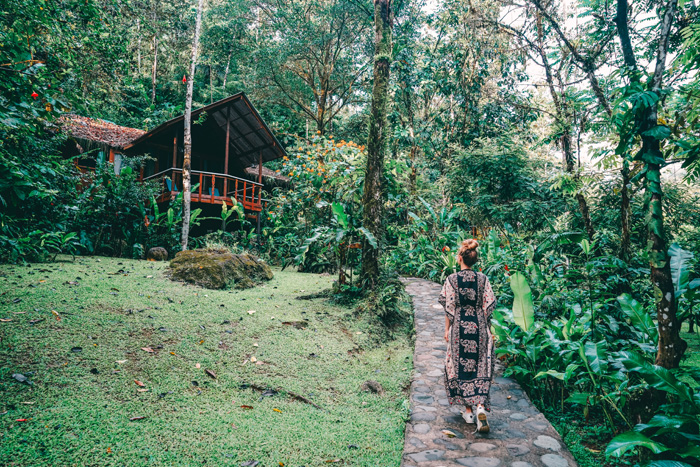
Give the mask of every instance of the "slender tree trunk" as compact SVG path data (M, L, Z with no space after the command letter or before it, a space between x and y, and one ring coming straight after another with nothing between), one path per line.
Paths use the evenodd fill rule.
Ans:
M153 38L154 52L154 57L152 67L152 87L151 102L152 106L155 103L156 93L157 64L158 54L158 39L155 33Z
M230 69L230 64L232 53L231 51L228 56L227 63L224 74L223 81L222 89L225 95L227 81L227 77Z
M184 136L183 140L184 144L183 179L183 220L181 241L182 243L182 250L188 250L188 240L190 225L191 183L191 156L192 150L191 127L191 116L194 78L200 34L203 0L198 0L194 39L193 41L191 59L189 79L187 81L186 99L184 121Z
M666 368L677 368L688 344L680 336L680 328L677 316L677 306L664 233L663 212L663 193L660 177L660 169L664 159L659 139L654 136L658 123L658 100L654 104L637 113L636 118L642 142L642 147L637 158L645 163L645 205L648 212L648 249L650 261L650 279L655 291L659 339L656 360L656 364ZM649 91L656 93L660 99L671 27L678 0L669 0L660 27L660 32L654 73L648 84ZM636 60L628 32L627 19L628 5L626 0L618 0L616 22L626 67L630 70L630 80L635 83L641 83L641 75L636 68ZM627 134L620 137L626 138Z
M375 50L374 60L373 89L367 149L367 164L364 187L363 200L363 225L376 239L378 244L377 248L372 247L367 239L363 239L362 276L365 286L369 290L377 284L379 276L379 248L383 238L382 218L384 199L382 179L387 138L387 108L390 65L392 58L392 28L393 18L391 0L374 0Z
M141 74L141 44L140 23L140 19L138 18L136 19L137 35L137 70L139 78L140 78Z
M564 93L562 88L561 96L557 91L551 66L544 47L544 31L542 21L541 13L538 11L536 24L537 30L538 44L537 48L544 65L547 84L555 107L555 118L558 125L563 131L560 141L562 152L562 164L566 171L571 174L578 180L578 175L575 174L574 157L571 134L572 130L572 117L570 114ZM582 193L578 193L575 195L584 223L584 227L588 236L592 241L595 231L591 223L590 212L586 200Z
M620 259L626 262L630 262L630 215L631 213L629 192L630 176L629 163L627 159L623 156L621 172L622 177L621 198L621 231L620 254Z

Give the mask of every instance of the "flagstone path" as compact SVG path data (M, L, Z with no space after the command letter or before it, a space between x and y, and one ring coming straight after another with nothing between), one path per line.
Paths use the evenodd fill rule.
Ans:
M410 392L412 415L406 429L402 467L450 467L454 466L485 467L577 467L576 462L552 426L534 406L520 387L514 380L502 377L502 369L498 364L491 391L491 411L489 415L490 433L483 435L474 433L476 425L467 425L462 418L458 407L449 405L443 381L445 347L444 336L444 311L437 301L441 286L423 279L405 278L406 291L413 297L415 316L416 340L414 358L414 375Z

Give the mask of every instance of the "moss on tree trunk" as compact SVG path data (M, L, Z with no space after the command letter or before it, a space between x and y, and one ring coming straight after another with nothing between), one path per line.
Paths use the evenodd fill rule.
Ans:
M363 198L363 225L377 240L380 246L383 236L382 214L384 201L383 184L384 153L386 149L387 113L388 90L392 52L392 21L391 0L375 0L375 34L374 79L367 149L367 162ZM373 287L377 282L379 275L379 248L373 248L366 238L363 242L362 271L362 278L368 288Z

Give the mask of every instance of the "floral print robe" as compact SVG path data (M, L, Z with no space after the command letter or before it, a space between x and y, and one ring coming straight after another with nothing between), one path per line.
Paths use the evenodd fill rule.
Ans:
M444 308L450 323L449 334L445 363L445 386L450 404L462 404L469 407L481 404L490 409L489 393L491 384L495 357L491 327L491 316L496 304L496 299L488 279L484 274L468 269L449 275L443 287L438 301Z

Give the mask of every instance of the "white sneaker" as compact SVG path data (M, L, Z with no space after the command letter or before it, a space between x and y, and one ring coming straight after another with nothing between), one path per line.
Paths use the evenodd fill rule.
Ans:
M466 423L469 424L474 424L475 422L474 412L467 412L466 410L462 412L462 416Z
M483 406L478 406L476 410L477 428L477 432L482 433L489 433L490 429L487 419L486 411Z

